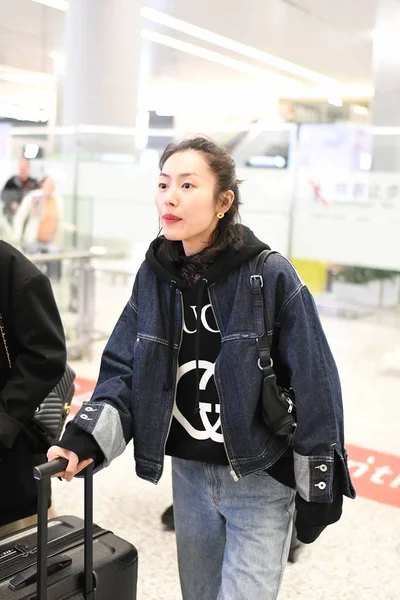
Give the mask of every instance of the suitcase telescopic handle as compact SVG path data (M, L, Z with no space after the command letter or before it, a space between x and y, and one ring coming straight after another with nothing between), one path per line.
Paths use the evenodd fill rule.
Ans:
M34 478L37 480L42 480L47 477L51 477L66 470L68 463L68 459L58 458L51 461L41 465L34 467Z
M58 473L65 471L68 464L68 459L58 458L47 463L34 467L34 477L37 481L38 485L38 523L37 546L37 570L38 574L37 585L37 598L41 600L47 600L47 520L48 502L51 490L50 482L50 478ZM84 598L87 600L94 600L95 596L95 580L93 572L93 462L84 471L85 482L84 483L84 565L85 587Z

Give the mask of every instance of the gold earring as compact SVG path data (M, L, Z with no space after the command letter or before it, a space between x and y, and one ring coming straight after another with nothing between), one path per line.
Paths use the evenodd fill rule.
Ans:
M220 219L224 218L225 214L225 213L221 211L222 212L218 212L216 216L217 216L218 219Z

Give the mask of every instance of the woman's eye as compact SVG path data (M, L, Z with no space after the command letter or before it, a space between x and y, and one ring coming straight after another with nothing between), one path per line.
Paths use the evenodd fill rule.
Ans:
M193 187L191 183L184 183L183 185L184 189L189 189Z
M159 189L165 190L167 187L165 183L159 183L158 188L159 186Z

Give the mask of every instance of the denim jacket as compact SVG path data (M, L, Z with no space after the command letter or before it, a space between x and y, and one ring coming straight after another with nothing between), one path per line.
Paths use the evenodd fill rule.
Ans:
M250 277L254 272L256 259L248 261L210 285L208 289L210 300L221 335L221 350L215 366L215 380L221 407L221 420L225 446L233 479L239 479L248 474L266 469L278 460L291 443L294 450L294 466L297 492L308 502L329 503L333 500L334 463L339 464L342 493L352 499L356 495L350 479L344 442L342 397L338 372L322 328L313 298L290 262L279 254L272 254L264 266L263 272L266 319L276 375L282 384L290 384L295 393L298 425L295 435L285 438L273 437L263 421L259 403L263 375L257 364L258 354L253 305L250 288ZM121 315L103 353L99 378L92 400L83 405L73 421L76 426L93 436L104 455L103 467L123 452L128 442L133 439L136 470L139 477L157 483L162 475L165 448L172 418L179 353L183 327L182 292L156 276L145 261L136 276L132 295ZM173 385L164 385L168 378L169 303L175 302L173 336Z

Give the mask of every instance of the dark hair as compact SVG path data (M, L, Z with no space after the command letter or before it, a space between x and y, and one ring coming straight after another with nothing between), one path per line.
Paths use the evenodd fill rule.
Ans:
M232 248L239 249L243 244L243 238L241 228L235 225L240 221L239 208L241 204L239 186L241 181L237 180L235 162L226 150L211 140L204 137L196 137L176 143L170 143L163 152L159 162L161 172L167 160L174 154L191 150L202 153L216 179L217 185L215 192L215 200L217 200L221 193L230 190L234 193L234 199L230 208L225 214L224 218L219 220L208 247L204 252L204 260L211 259L220 252ZM178 243L165 239L164 244L164 250L171 260L179 260L181 256Z

